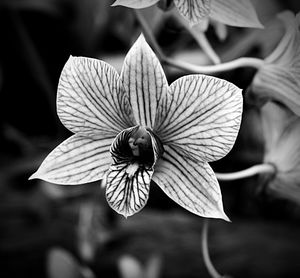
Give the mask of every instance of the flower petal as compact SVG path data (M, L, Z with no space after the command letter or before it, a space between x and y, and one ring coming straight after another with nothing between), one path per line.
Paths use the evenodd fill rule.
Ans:
M300 33L299 28L300 22L299 13L296 17L291 11L284 11L276 16L281 20L284 25L285 29L285 34L281 39L279 43L272 53L265 59L266 62L272 64L278 64L290 67L292 63L293 65L296 60L300 66L300 57L299 59L300 51Z
M289 124L298 117L288 109L281 106L273 102L267 102L261 109L261 116L263 132L265 144L265 152L267 153L273 149L277 148L276 144L278 143L282 134Z
M209 15L211 6L211 0L174 0L174 3L178 9L179 13L193 25L198 23L202 20Z
M119 80L118 74L111 66L100 60L82 57L73 57L71 56L64 67L61 74L58 87L57 104L58 115L63 124L74 133L89 134L102 133L104 132L111 135L115 135L122 130L130 126L134 125L131 109L129 103L128 98Z
M138 168L132 176L128 172L128 168L131 165L127 163L122 163L120 164L115 164L111 166L106 180L106 198L109 204L116 212L125 216L126 217L131 216L141 210L145 205L148 199L150 187L150 183L153 172L153 169L149 168L142 167Z
M280 177L280 176L275 179L270 181L268 185L267 190L271 193L277 196L277 197L286 199L290 201L293 201L299 205L300 203L300 190L299 175L296 176L292 179L287 179L291 177L283 175L285 176L284 177Z
M205 161L213 161L224 157L231 149L236 139L240 126L242 111L242 94L240 89L234 85L224 80L217 78L204 75L190 75L178 79L170 85L168 97L163 103L162 111L165 110L164 121L161 125L157 126L155 131L162 141L163 145L170 145L174 146L181 151L182 155L191 156L198 160Z
M39 168L29 179L38 178L52 183L69 185L74 184L81 184L96 181L102 179L105 173L109 168L112 161L109 149L113 139L108 137L89 138L76 134L66 140L57 147L48 155Z
M276 165L277 170L288 179L289 177L296 176L299 181L300 175L300 119L288 111L287 112L285 107L281 107L277 104L269 102L261 110L263 129L266 142L266 151L264 161ZM276 138L269 138L269 136L276 134ZM270 123L271 121L279 120L277 122ZM293 182L297 181L296 177ZM281 120L277 119L281 116ZM266 133L271 131L271 134ZM273 115L272 119L269 118ZM277 129L275 131L271 129Z
M280 197L295 201L299 204L300 198L300 140L299 142L300 134L300 119L285 107L275 103L269 102L261 108L261 113L263 130L265 138L265 148L264 163L270 163L275 166L277 170L276 173L269 182L267 189L274 193Z
M188 158L183 158L180 153L173 146L166 146L164 156L157 162L154 174L152 178L168 196L180 205L189 211L203 217L220 218L229 221L229 220L223 210L222 197L219 185L215 175L208 163L204 162L200 162L196 163L192 160Z
M250 0L211 0L211 10L210 17L215 20L230 26L246 27L259 28L263 28L263 26L260 22L258 18L254 7Z
M137 157L129 144L130 138L134 138L139 130L139 126L134 127L121 131L113 142L110 149L112 157L114 163L110 168L106 181L106 197L108 202L113 209L126 217L135 214L145 206L148 198L151 178L153 173L153 167L158 159L162 154L162 147L160 141L151 130L143 130L150 136L148 149L140 149Z
M269 64L262 67L256 74L252 82L251 91L259 98L270 98L278 101L282 103L288 107L296 114L300 117L300 95L299 90L300 82L298 74L294 74L291 68L285 68L278 65Z
M110 6L123 6L136 9L140 9L149 7L155 4L161 0L117 0Z
M145 126L152 128L156 120L156 115L159 111L160 108L159 103L161 96L167 93L168 84L164 73L159 61L150 47L146 42L142 34L129 51L125 59L121 75L122 80L126 91L129 95L130 99L130 103L132 107L135 119L138 125Z

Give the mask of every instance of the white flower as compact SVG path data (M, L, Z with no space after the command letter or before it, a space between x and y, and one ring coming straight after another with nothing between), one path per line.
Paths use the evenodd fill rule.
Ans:
M259 21L255 10L250 0L173 0L174 3L181 15L193 25L200 23L206 26L209 18L227 25L242 27L262 28L263 27ZM163 0L116 0L112 6L117 6L119 5L131 8L139 9L151 6Z
M180 78L169 86L159 60L141 35L127 54L120 77L112 67L100 60L81 57L70 57L61 74L58 87L57 108L59 117L64 125L75 134L61 144L49 154L32 178L40 178L53 183L64 184L80 184L99 180L106 177L106 193L107 201L114 210L127 217L136 213L144 207L148 198L151 180L158 184L167 195L186 209L200 216L228 219L223 210L222 197L217 179L208 162L220 159L228 153L234 144L240 125L242 110L242 97L241 90L227 81L203 75L191 75Z

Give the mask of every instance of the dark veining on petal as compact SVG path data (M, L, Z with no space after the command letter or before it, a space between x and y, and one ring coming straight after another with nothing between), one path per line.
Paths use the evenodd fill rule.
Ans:
M113 143L111 147L111 154L114 162L118 164L123 163L143 165L147 168L152 168L157 159L161 156L163 152L163 148L161 143L159 139L150 129L139 126L137 126L130 130L126 130L120 133L116 138ZM155 143L152 145L152 138L154 138Z

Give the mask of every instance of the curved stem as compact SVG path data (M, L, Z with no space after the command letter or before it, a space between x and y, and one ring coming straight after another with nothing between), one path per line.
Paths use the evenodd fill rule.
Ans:
M213 48L205 35L205 32L199 28L196 28L199 26L190 26L190 25L187 20L185 20L179 13L175 13L175 17L182 25L191 35L196 41L203 51L207 56L213 63L214 64L220 64L221 62L220 58Z
M202 252L205 265L209 273L212 278L220 278L224 277L220 274L218 272L215 268L211 261L209 254L208 247L208 241L207 237L208 233L209 220L208 219L204 219L204 221L202 231Z
M276 173L276 169L274 165L270 164L258 164L260 165L256 165L244 170L236 172L230 173L215 173L218 180L225 180L223 181L230 180L234 180L241 179L253 176L259 174L274 174Z
M153 49L160 60L164 60L165 58L165 56L162 51L156 40L154 35L150 27L144 17L142 13L138 10L134 9L133 11L142 29L147 41L148 41Z
M263 59L248 57L244 57L240 58L227 62L215 65L210 65L204 66L192 64L187 62L181 61L165 56L155 38L150 27L147 22L144 18L140 11L134 10L137 19L139 23L148 42L156 53L161 62L165 64L190 73L201 73L208 74L217 73L225 71L229 71L235 69L243 67L253 67L259 69L263 65L264 61Z
M166 58L162 61L165 63L176 68L193 73L200 73L209 74L216 73L233 70L238 68L245 67L253 67L257 69L261 67L264 62L262 59L249 57L241 57L243 58L238 58L234 60L215 65L211 65L203 66L197 65L182 61L180 61L170 58Z

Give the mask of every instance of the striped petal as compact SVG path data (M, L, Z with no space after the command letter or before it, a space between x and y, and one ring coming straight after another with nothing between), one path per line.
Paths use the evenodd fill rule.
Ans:
M230 26L246 27L257 28L263 28L263 26L260 22L258 18L254 7L250 0L211 0L211 10L210 17L215 20Z
M112 165L107 176L106 191L106 198L109 204L116 212L125 216L126 217L131 216L136 213L140 211L145 205L148 199L151 179L153 173L153 169L149 168L142 167L136 168L133 175L130 171L136 165L125 163Z
M180 153L173 146L166 146L164 156L157 162L154 174L152 178L168 196L184 208L193 213L202 217L219 218L229 221L229 220L223 210L222 197L217 179L211 167L205 162L195 162L188 158L183 158Z
M155 4L161 0L117 0L110 6L123 6L136 9L140 9L149 7Z
M257 73L254 78L252 82L251 88L253 93L259 98L268 98L276 100L284 104L292 110L296 115L300 116L300 95L299 91L300 83L300 70L298 73L291 70L291 68L283 67L277 65L273 65L269 64L262 67Z
M300 140L299 142L300 134L300 118L283 106L273 102L269 102L262 107L261 112L262 124L265 141L265 147L264 162L269 163L275 166L277 170L276 173L269 182L267 189L268 189L273 193L280 197L295 201L299 204L300 202Z
M128 98L119 80L118 74L111 66L100 60L82 57L73 57L71 56L64 67L61 74L58 87L57 104L57 109L58 115L63 124L74 133L88 134L105 133L111 135L116 135L122 130L130 126L134 125L131 109L129 103Z
M234 85L224 80L218 78L202 75L190 75L178 79L170 86L168 94L163 102L164 107L161 109L165 111L164 120L155 130L164 145L170 145L175 146L182 155L191 156L195 159L202 161L213 161L224 157L231 149L236 139L240 126L242 111L242 97L241 90Z
M113 138L107 137L99 138L101 137L89 138L76 134L66 140L57 147L48 155L39 168L29 179L38 178L52 183L69 185L86 183L96 181L102 179L104 175L110 167L112 161L109 149L111 145Z
M162 96L167 93L168 84L164 73L159 61L150 47L146 42L142 34L132 47L126 56L122 70L121 76L125 89L129 96L135 119L138 125L145 126L152 128L156 122L161 119L156 119L156 115L160 113L160 107L159 103Z
M276 150L278 141L280 141L280 138L291 122L292 122L298 118L293 112L285 108L280 105L270 101L265 104L261 109L261 117L263 133L265 143L264 150L266 154L273 150Z
M293 64L298 64L298 70L300 67L300 33L299 29L300 21L300 13L295 16L292 12L288 11L284 11L276 16L281 20L284 25L285 29L285 33L277 46L274 50L265 60L268 63L278 64L289 67Z
M120 214L124 215L125 217L133 215L144 207L148 199L150 183L153 172L153 168L158 159L162 154L162 146L155 134L150 130L144 129L142 134L139 126L136 126L123 131L116 137L111 146L110 152L114 163L110 168L106 181L106 197L108 202L113 209ZM148 140L147 144L139 146L140 150L136 153L136 149L130 149L135 146L129 144L131 138L137 139L136 135L146 136Z
M178 9L179 13L193 25L201 22L204 18L208 16L210 12L211 0L174 0L174 3Z

